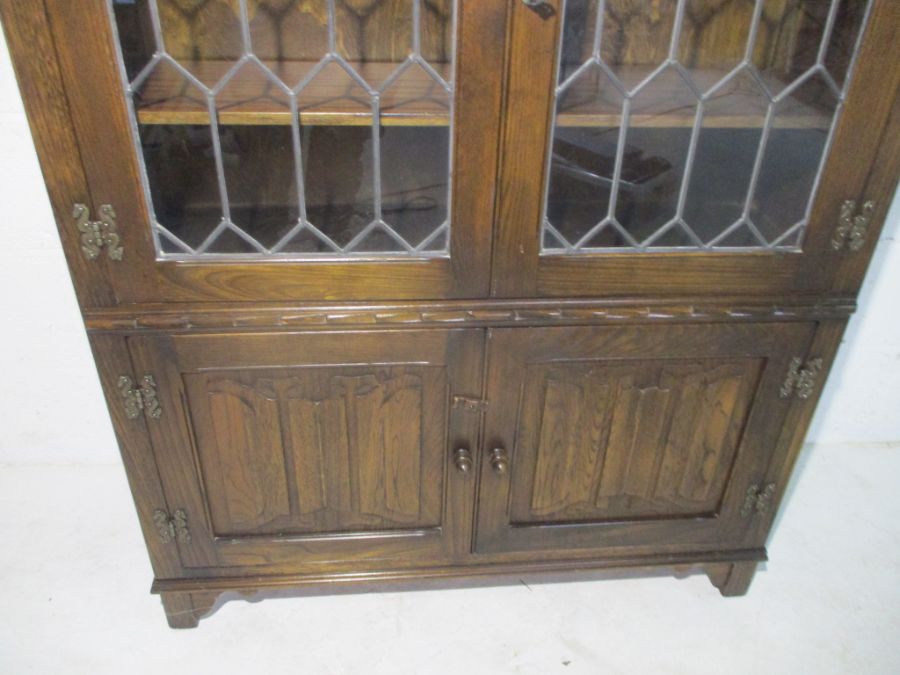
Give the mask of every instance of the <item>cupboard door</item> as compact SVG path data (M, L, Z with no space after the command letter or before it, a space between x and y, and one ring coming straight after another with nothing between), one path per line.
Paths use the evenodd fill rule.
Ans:
M749 520L740 513L749 488L762 479L790 400L779 395L793 357L804 355L814 330L810 324L741 324L652 327L498 329L491 332L489 343L486 429L475 550L482 553L582 550L609 551L617 547L665 546L687 550L744 546Z
M838 262L861 242L842 224L868 212L863 204L845 206L845 200L860 200L900 79L900 46L893 35L900 13L895 0L663 0L549 0L533 8L517 1L512 12L510 72L501 165L500 198L493 292L499 296L619 295L666 292L675 294L819 292L830 290Z
M151 373L156 382L160 415L147 421L170 512L184 510L191 540L176 542L186 568L259 567L306 571L387 564L403 566L451 560L469 540L474 481L455 467L455 451L477 441L477 416L450 409L451 396L477 394L481 383L482 333L476 330L450 331L231 335L191 335L129 339L138 377Z
M468 0L379 0L375 2L236 0L185 3L174 0L48 0L47 5L93 201L89 218L100 220L102 204L112 205L123 254L121 265L100 250L99 259L121 301L142 301L443 298L487 295L502 72L503 3Z

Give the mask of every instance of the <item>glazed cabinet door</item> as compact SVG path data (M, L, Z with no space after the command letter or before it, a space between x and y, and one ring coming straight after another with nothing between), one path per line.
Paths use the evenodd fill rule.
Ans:
M748 492L759 486L792 398L781 393L793 357L803 357L813 333L812 324L748 324L498 329L489 336L487 411L476 539L477 553L579 552L596 555L656 545L654 552L748 546L745 537L752 519L744 507Z
M460 452L477 440L477 417L451 408L452 397L480 391L483 334L478 330L420 331L134 337L129 342L139 387L147 374L154 378L156 403L144 411L172 520L184 520L190 537L174 539L186 568L250 567L258 570L307 571L371 568L452 561L469 540L474 484L467 466L457 467Z
M512 11L507 110L503 142L493 289L495 296L542 296L672 294L767 294L830 291L840 263L863 245L874 206L867 203L866 182L900 82L900 45L895 36L900 10L895 0L547 0L534 3L517 0Z
M212 0L204 3L166 0L47 0L46 6L90 192L70 223L87 234L85 254L103 268L120 301L287 300L353 300L485 296L489 282L491 225L499 125L505 4L475 0Z

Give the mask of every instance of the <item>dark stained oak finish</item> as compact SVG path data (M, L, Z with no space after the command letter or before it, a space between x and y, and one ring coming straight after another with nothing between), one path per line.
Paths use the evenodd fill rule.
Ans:
M385 368L354 368L275 373L217 372L185 375L188 403L193 414L201 465L216 534L225 535L303 533L432 528L440 525L440 494L433 489L442 484L442 420L425 409L442 405L433 395L446 389L445 374L432 368L393 366Z
M664 294L716 295L747 291L760 294L798 293L823 294L830 290L845 253L833 251L831 241L843 200L862 196L900 83L900 38L900 5L892 0L875 0L848 96L811 212L802 251L741 253L715 252L594 255L540 256L540 224L542 220L556 55L560 30L560 0L550 0L544 5L555 9L551 12L537 13L521 2L514 3L511 19L508 96L522 103L506 110L500 167L498 221L495 235L492 292L497 297L544 297L657 295ZM879 191L879 207L888 208L891 197L891 190ZM636 34L649 38L647 31L637 30Z
M602 577L704 573L724 597L745 594L751 582L850 315L900 174L900 2L872 0L869 21L802 247L796 252L693 252L538 255L563 0L533 8L518 0L458 0L454 36L447 0L421 0L421 53L454 83L450 255L445 258L376 257L320 260L156 259L106 0L0 0L0 13L48 190L155 577L153 585L172 628L189 628L229 598ZM252 44L261 61L291 80L326 51L327 2L250 4ZM411 0L338 1L336 41L349 61L376 79L409 54ZM185 13L183 3L160 0L168 51L207 81L242 52L234 3L211 2ZM676 2L609 1L602 56L627 78L651 72L667 55ZM702 80L737 64L753 3L687 2L678 59ZM810 65L801 47L821 31L823 3L765 2L754 57L769 84ZM155 129L210 126L209 112L162 69L149 80L139 121ZM451 113L419 72L382 97L384 127L446 128ZM284 130L291 119L249 76L221 93L220 123L233 129ZM359 109L333 72L312 84L299 120L318 129L371 124L371 109ZM86 204L95 218L104 203L116 210L123 260L87 260L72 215L75 204ZM695 121L673 87L657 93L656 107L634 110L633 126L647 134L686 134ZM615 102L575 87L573 104L556 118L566 132L619 125ZM712 110L704 124L720 131L758 130L764 121L747 89ZM842 203L875 201L865 239L856 251L831 247ZM800 95L774 128L791 133L821 132L829 116ZM261 184L283 185L285 160L274 157L253 173ZM589 39L565 57L573 64L591 57ZM279 32L288 24L309 39L283 42ZM190 167L181 166L172 181L190 181ZM327 171L339 177L346 163L336 158ZM445 67L456 44L456 72ZM853 46L837 45L839 59Z
M779 425L790 405L778 392L792 354L803 352L813 332L806 324L592 328L494 329L489 342L487 396L498 403L486 413L485 447L506 449L510 467L503 475L482 462L482 497L475 548L477 552L596 548L657 543L695 545L712 541L743 546L749 521L740 512L747 489L764 472Z
M173 301L253 301L453 298L486 296L489 281L493 209L503 72L503 39L506 11L504 3L466 0L460 4L457 43L455 121L453 155L454 178L449 259L387 257L375 263L366 258L337 261L176 262L156 260L134 147L116 54L105 0L87 0L75 4L64 0L46 0L47 14L66 92L72 107L70 126L77 137L96 212L104 202L115 205L128 265L109 265L109 282L121 302ZM393 24L382 20L384 31ZM93 34L92 41L78 37ZM477 137L478 143L463 142Z
M78 233L71 226L72 206L77 203L91 203L91 189L80 161L78 143L70 121L71 111L66 96L59 63L52 57L54 45L43 0L24 0L15 2L6 0L0 3L0 13L10 54L32 54L31 58L14 58L14 65L38 155L69 268L80 304L83 308L115 305L116 297L107 277L111 263L104 260L92 265L82 255Z
M351 568L361 563L411 565L418 561L449 562L464 552L468 527L448 527L449 512L466 512L474 482L451 464L456 447L475 447L477 439L468 420L448 405L453 396L476 394L480 386L481 336L479 330L417 331L216 336L134 337L128 340L138 372L156 373L160 385L158 395L164 415L147 423L169 504L187 511L192 540L177 543L186 567L277 566L295 571L315 571L323 566Z
M160 593L169 626L174 629L196 628L200 619L211 610L220 594L213 592L168 593Z
M643 362L594 368L590 362L564 363L557 367L527 367L528 384L520 415L519 473L514 481L511 519L518 524L595 520L624 520L660 516L678 517L716 512L737 448L737 442L746 420L758 364L723 361L685 361L671 359L656 363Z
M728 597L740 596L746 594L757 568L757 562L740 562L734 563L710 566L708 573L711 581L720 591L723 596Z
M364 303L285 305L263 305L221 304L213 306L197 304L134 306L85 312L87 329L100 333L211 331L272 330L324 330L336 328L395 327L443 327L462 325L475 327L549 325L662 323L670 321L704 323L812 320L849 317L855 309L855 301L838 297L818 300L813 304L801 297L768 297L764 300L750 296L736 297L719 296L713 299L679 298L628 299L502 300L489 299L435 303Z

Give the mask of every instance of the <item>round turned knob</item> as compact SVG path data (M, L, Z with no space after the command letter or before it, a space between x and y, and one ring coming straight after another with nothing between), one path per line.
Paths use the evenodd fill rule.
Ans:
M493 469L496 474L501 475L505 474L509 467L509 462L507 452L502 448L496 448L491 452L490 462Z
M470 472L473 465L471 453L467 448L458 448L454 454L454 463L458 471L463 474L467 474Z

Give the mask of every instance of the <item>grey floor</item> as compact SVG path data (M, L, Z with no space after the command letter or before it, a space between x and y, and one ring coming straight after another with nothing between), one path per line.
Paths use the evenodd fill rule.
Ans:
M807 447L784 514L770 542L770 561L758 574L748 597L723 600L704 577L644 579L428 592L357 595L227 603L193 631L169 631L157 599L147 594L151 575L120 466L2 466L0 475L0 673L116 673L366 674L595 673L792 673L900 673L900 447Z

